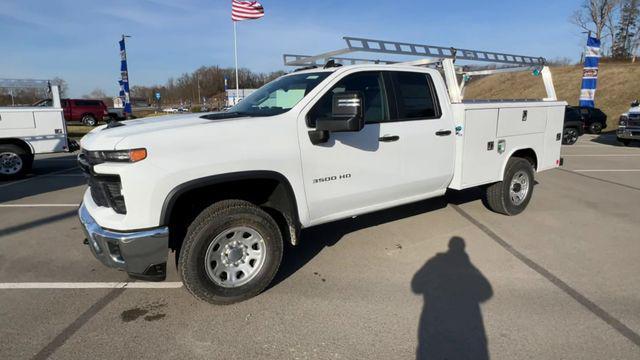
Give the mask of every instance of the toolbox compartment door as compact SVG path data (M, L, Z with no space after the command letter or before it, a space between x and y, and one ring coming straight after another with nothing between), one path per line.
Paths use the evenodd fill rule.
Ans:
M33 114L31 111L6 111L2 110L4 111L0 111L0 130L32 129L35 128L35 122Z
M498 122L497 137L502 138L512 136L542 133L545 131L547 115L547 109L544 107L531 107L527 108L523 107L518 107L516 108L503 108L499 109Z
M499 154L497 150L496 131L498 121L499 109L474 109L465 111L465 131L462 162L462 183L463 187L468 187L495 181L500 177L501 166L502 162L500 159L503 155Z

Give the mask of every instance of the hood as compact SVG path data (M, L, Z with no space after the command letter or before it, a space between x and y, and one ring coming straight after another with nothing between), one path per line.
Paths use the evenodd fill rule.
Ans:
M640 114L640 106L636 107L634 107L630 108L628 112L622 115L636 114Z
M155 132L161 132L196 126L213 122L222 121L237 120L241 118L231 116L227 117L221 116L221 119L212 120L200 118L203 114L181 114L122 121L118 126L112 127L105 125L96 128L84 136L81 140L81 144L82 148L90 150L108 150L115 149L118 143L130 136L141 134L151 135Z

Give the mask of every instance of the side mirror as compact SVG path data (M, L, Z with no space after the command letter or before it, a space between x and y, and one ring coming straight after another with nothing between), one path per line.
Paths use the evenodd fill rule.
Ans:
M330 119L318 119L316 122L316 131L341 132L356 132L364 129L364 118L362 113L363 105L363 100L362 95L358 92L346 92L333 95L332 104L332 115Z
M636 107L640 106L640 101L638 100L636 100L631 103L631 107Z

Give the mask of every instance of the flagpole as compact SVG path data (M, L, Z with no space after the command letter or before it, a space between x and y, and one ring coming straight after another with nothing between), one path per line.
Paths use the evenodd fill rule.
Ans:
M234 99L234 106L237 102L237 97L239 96L238 67L237 43L237 28L236 30L237 21L233 21L234 27L234 47L235 67L235 71L236 89L236 93Z

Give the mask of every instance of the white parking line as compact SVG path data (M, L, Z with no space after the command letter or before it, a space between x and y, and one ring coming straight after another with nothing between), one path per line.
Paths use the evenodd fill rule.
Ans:
M79 207L79 204L0 204L0 208L20 208L39 207Z
M570 171L579 172L640 172L640 169L587 169L583 170L572 170Z
M600 145L586 145L577 144L573 145L566 145L562 147L565 149L569 149L579 147L595 147L602 148L609 145L602 144ZM623 148L621 147L621 149L625 149Z
M168 289L181 288L183 284L180 282L74 282L24 282L20 283L0 283L0 290L23 289L101 289L105 288L110 289L116 288L139 289Z

